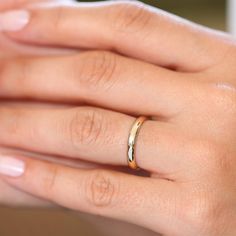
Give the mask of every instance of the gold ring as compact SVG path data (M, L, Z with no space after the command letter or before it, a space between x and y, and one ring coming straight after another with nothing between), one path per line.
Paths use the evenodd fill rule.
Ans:
M135 169L135 170L139 169L139 168L136 162L135 151L135 145L137 140L138 134L142 125L148 118L144 116L140 116L142 117L137 118L132 127L129 134L128 143L128 165L131 169Z

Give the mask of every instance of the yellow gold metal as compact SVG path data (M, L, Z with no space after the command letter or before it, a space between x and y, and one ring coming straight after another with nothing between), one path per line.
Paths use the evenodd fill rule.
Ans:
M136 162L135 149L135 145L137 140L138 134L142 125L148 118L144 116L140 116L142 117L137 118L132 127L129 134L128 143L128 166L132 169L139 169L139 168Z

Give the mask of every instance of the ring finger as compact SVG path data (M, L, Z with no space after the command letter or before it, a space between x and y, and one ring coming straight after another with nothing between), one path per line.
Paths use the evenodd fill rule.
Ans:
M127 149L128 133L135 119L136 118L119 113L90 107L51 109L37 109L5 107L1 105L0 112L0 143L8 146L55 155L61 155L108 165L118 165L127 166ZM149 120L144 123L140 131L136 149L137 163L143 169L170 177L174 173L178 172L184 168L189 168L189 158L185 157L184 153L188 153L187 147L188 139L175 125L163 122Z

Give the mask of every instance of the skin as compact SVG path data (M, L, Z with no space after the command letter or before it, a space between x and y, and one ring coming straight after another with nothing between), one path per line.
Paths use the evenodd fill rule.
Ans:
M23 57L29 56L62 55L69 54L73 53L73 50L69 49L65 49L53 47L49 47L45 46L39 47L35 45L31 44L23 44L12 39L8 37L2 32L0 32L0 59L4 59L6 58L10 59L13 57L25 56ZM12 9L16 10L17 8L22 9L28 7L42 6L40 7L46 6L57 5L63 1L59 0L8 0L6 1L2 1L0 4L0 13L5 12ZM70 0L66 0L62 2L70 2L72 2Z
M19 58L9 61L5 60L2 66L0 94L5 98L72 104L73 107L39 107L31 108L24 104L16 107L5 104L0 107L0 143L7 146L26 150L51 156L62 156L116 167L127 166L127 136L135 118L141 114L152 118L144 123L139 134L136 148L137 164L150 174L146 176L139 176L114 169L102 168L87 170L33 159L29 156L11 154L25 162L25 173L17 178L3 177L8 184L36 196L53 202L67 208L102 216L135 224L165 235L183 236L196 235L235 235L236 205L236 147L235 143L236 117L235 67L236 45L233 39L222 33L204 28L163 12L138 3L117 2L95 5L31 9L31 21L25 29L16 33L5 32L7 36L19 42L67 48L89 49L74 55L47 57Z
M30 56L41 56L62 55L74 53L74 51L78 52L78 49L72 50L53 47L46 47L29 44L23 44L8 37L3 33L0 33L0 55L2 60L13 60L13 58L24 58ZM41 198L33 196L8 184L1 176L0 178L0 204L5 206L16 207L37 207L51 209L61 207L56 204ZM83 218L93 226L95 226L98 231L104 235L114 235L114 236L134 234L137 236L143 236L141 235L149 236L156 235L155 233L146 229L137 226L106 218L98 217L80 212L76 213L79 218ZM111 169L114 167L100 165L80 160L72 160L65 157L56 157L38 153L34 153L27 151L22 151L17 149L7 148L0 145L0 153L4 155L12 154L16 155L29 156L37 159L51 161L49 162L59 163L68 166L85 169L97 169L102 168ZM0 11L5 11L19 7L21 8L26 7L28 3L32 4L32 0L18 1L8 1L10 0L0 2ZM20 106L23 104L18 102L17 103L1 102L2 105L13 106ZM45 105L34 102L30 104L32 108L35 107ZM129 173L129 169L121 167L115 169ZM46 1L39 0L35 0L34 3L40 3L40 5L45 4ZM50 0L49 3L59 2ZM50 107L52 108L57 106L51 104ZM49 105L45 106L49 108Z
M36 45L25 45L15 41L11 39L1 32L0 35L0 46L1 64L8 60L10 61L20 57L22 58L26 58L30 56L39 56L60 55L64 55L72 52L69 50L65 50L58 48L39 47ZM0 177L0 203L7 206L16 207L22 206L27 207L51 207L56 205L49 202L39 198L33 196L17 189L7 183ZM7 155L9 152L12 153L24 155L33 156L34 158L47 160L52 162L64 164L80 168L101 168L100 165L93 164L83 161L75 160L77 161L72 161L65 157L63 158L55 158L55 156L44 155L37 153L33 153L28 151L24 151L16 149L14 150L10 148L4 147L1 143L0 150L1 153ZM14 9L19 7L24 8L28 3L32 4L32 0L25 1L4 1L0 3L0 11L6 11L13 8ZM40 107L47 107L53 108L58 106L46 104L38 103L32 103L26 105L31 108ZM19 102L10 103L6 101L1 101L1 105L19 107L23 105ZM35 0L34 3L38 3L47 2L41 0ZM46 1L49 2L57 2L55 1ZM23 103L24 107L26 104Z
M0 178L0 190L1 188L0 197L0 203L5 205L14 206L50 206L49 202L40 200L39 198L35 197L17 189L11 186ZM1 63L7 58L11 59L17 56L22 55L27 56L25 55L32 54L36 55L39 53L43 53L36 48L38 47L24 46L12 40L7 37L2 33L0 33L0 49ZM21 0L17 1L16 0L12 1L8 0L9 1L1 1L0 6L0 11L5 11L14 8L21 7L25 7L25 4L32 3L32 1ZM10 151L12 153L12 149L4 148L1 144L0 152L6 154ZM13 152L19 154L22 152L18 151ZM36 154L30 153L34 155ZM33 1L38 2L40 1Z

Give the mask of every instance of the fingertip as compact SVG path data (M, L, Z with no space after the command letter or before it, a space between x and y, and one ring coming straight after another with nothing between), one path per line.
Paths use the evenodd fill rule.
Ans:
M20 177L24 174L25 170L25 161L22 159L8 155L0 155L0 174L5 176L8 177Z
M14 13L9 12L5 14L7 14L13 18L6 20L8 21L4 22L4 26L2 26L1 21L1 13L0 16L0 32L2 31L5 35L11 39L12 39L21 43L38 44L40 44L40 42L44 42L47 38L46 36L48 32L43 30L41 30L46 23L43 19L44 17L42 16L42 20L39 20L41 17L40 18L41 13L37 10L21 10ZM16 18L18 17L22 17L22 19L20 20ZM16 15L19 14L19 16Z
M1 14L0 15L0 30L6 32L16 32L21 30L25 28L30 21L30 12L27 10L13 10L5 12Z

